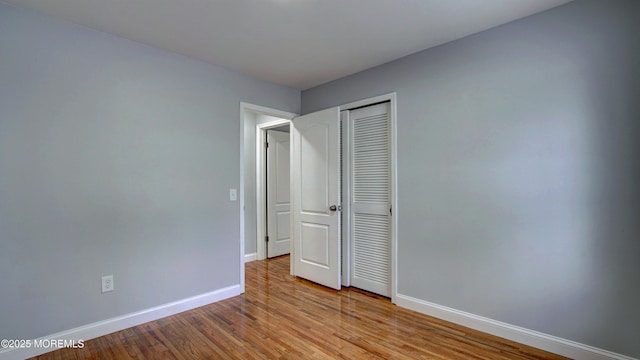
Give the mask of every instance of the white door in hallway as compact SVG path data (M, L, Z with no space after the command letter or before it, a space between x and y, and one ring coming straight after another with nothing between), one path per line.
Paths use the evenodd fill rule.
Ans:
M292 231L293 251L292 258L293 274L331 288L341 289L340 236L340 119L339 108L335 107L292 119L291 177L292 195Z
M289 133L280 131L268 130L267 135L267 141L268 145L267 152L267 232L269 240L267 244L267 257L271 258L290 253L290 138Z

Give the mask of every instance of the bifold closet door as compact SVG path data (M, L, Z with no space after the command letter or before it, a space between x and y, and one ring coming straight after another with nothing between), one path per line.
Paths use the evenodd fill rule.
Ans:
M356 287L385 296L391 296L390 278L391 274L391 191L390 116L390 107L388 102L350 111L351 184L350 195L351 229L350 233L351 243L351 286Z

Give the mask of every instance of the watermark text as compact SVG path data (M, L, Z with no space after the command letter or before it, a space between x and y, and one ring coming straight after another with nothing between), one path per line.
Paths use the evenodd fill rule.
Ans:
M85 347L85 341L81 339L77 340L61 339L51 339L42 338L38 339L4 339L0 340L0 349L25 349L29 348L50 349L49 350L66 348L81 349Z

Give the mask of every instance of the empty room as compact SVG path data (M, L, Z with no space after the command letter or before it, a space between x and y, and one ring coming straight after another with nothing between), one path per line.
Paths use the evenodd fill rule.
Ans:
M640 359L640 34L640 2L633 0L426 0L422 1L252 0L134 0L0 0L0 360L36 358L47 359L169 358L178 359L370 358L375 359Z

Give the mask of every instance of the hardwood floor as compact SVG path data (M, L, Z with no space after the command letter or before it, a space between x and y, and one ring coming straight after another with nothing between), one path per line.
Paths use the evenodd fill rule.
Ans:
M289 275L289 256L246 264L246 294L88 341L83 349L64 349L42 355L37 359L126 359L133 358L158 359L440 359L565 359L556 355L459 326L392 305L388 299L352 288L335 291Z

